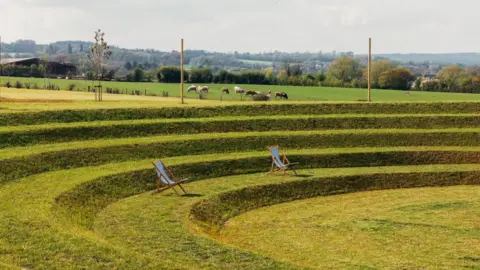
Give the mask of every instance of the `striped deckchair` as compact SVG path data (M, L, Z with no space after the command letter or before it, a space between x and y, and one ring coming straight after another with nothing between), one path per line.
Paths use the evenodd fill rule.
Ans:
M159 193L169 189L172 188L178 196L179 195L180 195L175 188L175 186L178 186L186 195L187 193L181 184L185 183L189 179L184 179L180 181L175 181L170 178L170 175L173 179L174 177L171 171L167 169L163 162L161 161L157 161L153 162L154 167L155 166L158 179L157 182L157 188L155 193Z
M282 172L286 175L287 174L287 170L290 169L298 176L297 172L294 168L294 166L299 164L298 162L296 163L291 163L286 156L284 152L283 154L283 158L280 157L280 147L278 146L271 146L266 148L270 149L269 150L271 154L272 158L272 166L270 171L269 174L272 173Z

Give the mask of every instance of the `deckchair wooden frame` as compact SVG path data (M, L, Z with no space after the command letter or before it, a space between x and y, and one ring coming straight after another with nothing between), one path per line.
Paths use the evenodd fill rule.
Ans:
M177 181L173 180L175 178L172 172L161 160L159 160L152 162L154 166L157 173L157 181L156 186L157 184L156 192L155 190L154 194L157 194L172 188L176 194L180 196L179 192L175 189L176 186L180 187L181 190L186 194L188 194L182 186L181 184L182 184L189 180L188 178L180 181ZM160 172L155 164L159 162L162 163L164 168L165 168L167 174L171 174L169 175L164 175L161 171ZM167 179L171 180L174 184L166 184L161 180L161 176L158 175L158 174L162 175Z
M274 146L270 146L266 148L270 151L270 152L272 159L272 163L270 172L267 174L272 174L280 172L283 172L285 176L286 174L287 176L287 170L290 169L294 172L297 177L298 175L296 171L293 167L294 166L299 164L298 162L296 163L291 163L288 159L284 150L282 152L280 146L276 145ZM273 148L278 148L279 150L279 156L283 156L283 162L280 160L277 161L280 163L282 163L286 166L282 167L278 167L275 163L275 157L272 151Z

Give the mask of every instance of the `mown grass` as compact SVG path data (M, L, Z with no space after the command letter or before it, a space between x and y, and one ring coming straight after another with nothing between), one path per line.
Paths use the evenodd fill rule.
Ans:
M428 183L439 184L478 176L480 168L478 164L480 149L477 124L478 103L474 102L360 103L333 103L279 102L270 105L232 102L200 101L178 108L177 99L152 101L109 101L102 104L80 101L61 105L33 103L31 107L9 103L0 103L0 142L5 148L0 151L0 268L17 266L29 269L296 269L302 266L219 243L204 231L205 227L190 217L192 207L203 201L211 202L217 197L280 183L302 185L330 177L337 179L364 179L366 183L380 174L407 173L416 179L423 175L440 175ZM186 185L189 196L179 197L170 191L156 196L150 195L155 181L152 161L160 157L179 177L190 177L194 180ZM264 175L272 164L266 146L279 143L292 160L300 162L302 178ZM410 212L445 208L445 203L403 208ZM466 209L468 205L456 203L454 209ZM67 93L37 91L50 95ZM30 90L8 90L22 91L28 95Z
M2 169L0 176L0 182L4 183L33 174L56 170L75 168L97 164L101 164L149 158L170 157L181 155L193 155L265 150L265 146L280 144L292 149L313 148L332 148L347 147L428 146L478 146L480 142L476 129L451 129L446 130L411 130L365 130L353 132L348 132L343 130L336 132L292 132L288 135L280 133L271 132L258 133L258 137L248 133L224 133L217 136L205 138L204 134L194 135L198 138L194 140L185 140L188 136L171 136L160 141L148 144L138 144L135 140L125 145L110 146L106 147L74 149L52 152L45 152L35 155L2 160L0 162Z
M157 196L147 193L126 202L141 203L143 210L129 206L112 216L110 211L119 206L115 205L99 217L95 224L93 232L74 225L57 212L51 212L56 197L82 183L86 183L99 177L151 167L150 159L145 161L114 164L47 173L29 177L0 188L0 217L0 237L8 242L3 248L10 251L0 255L0 260L5 263L41 268L87 268L100 269L106 267L156 269L180 268L189 269L208 268L230 268L271 269L286 268L287 266L259 256L218 245L214 241L193 235L183 223L189 206L205 197L178 197L169 193ZM194 182L185 186L193 194L212 195L222 191L227 191L251 185L274 183L283 178L277 176L265 177L258 175L232 177ZM328 176L391 170L392 168L357 168L341 170L320 170L317 174ZM457 165L453 166L423 166L424 170L446 171L479 170L478 165ZM188 162L189 158L174 158L164 160L172 165ZM414 166L413 170L421 171L420 167ZM130 234L122 235L126 229ZM410 166L403 170L412 170ZM16 253L20 248L22 253Z
M226 192L248 186L252 187L260 185L294 181L299 179L279 176L266 176L262 174L257 175L228 177L196 182L187 185L186 187L191 194L197 194L202 196L184 199L168 194L153 196L149 193L144 194L126 199L111 205L101 212L97 218L94 226L95 230L112 243L126 246L136 244L132 247L135 251L153 256L159 256L164 250L151 248L154 246L158 247L160 241L165 248L177 245L170 242L181 243L188 231L185 227L181 228L181 222L190 224L189 231L200 234L202 230L194 223L190 223L188 212L194 203L222 192ZM300 171L301 174L325 177L371 173L388 172L456 171L471 170L478 165L458 165L453 166L413 166L403 167L353 168L338 170L327 169ZM183 257L185 252L187 257L181 258L188 261L192 259L191 251L195 250L193 243L189 242L178 255ZM272 250L276 244L270 243ZM317 260L322 260L322 257L316 257ZM252 247L244 247L248 251ZM173 254L165 254L169 258ZM313 258L315 253L310 254Z
M478 227L480 220L480 187L461 187L412 189L386 191L376 191L354 194L323 197L277 205L249 212L229 221L217 239L240 248L245 248L294 265L316 268L369 269L463 269L467 268L476 269L480 267L480 231Z
M68 123L75 122L125 120L157 119L164 118L192 118L257 116L308 115L333 115L344 114L348 115L397 114L478 114L478 102L429 102L407 103L297 103L286 102L284 103L264 103L223 106L196 106L186 105L182 107L168 106L163 106L148 108L120 108L85 110L65 110L35 111L20 113L6 113L0 114L0 125L5 126L27 125L53 123Z
M128 137L132 138L150 136L162 134L188 134L230 132L278 131L325 130L389 128L414 128L431 129L448 128L454 126L460 128L478 127L480 123L480 117L475 115L426 116L422 115L385 116L381 117L371 116L356 116L352 117L344 116L334 117L330 116L290 116L268 117L239 117L234 119L224 117L220 118L194 119L174 119L142 120L85 122L4 127L0 127L0 147L10 147L22 145L81 140L93 140Z
M290 100L319 101L354 101L367 99L367 89L316 87L282 86L262 85L237 85L252 90L267 92L270 90L274 92L287 92ZM409 95L405 95L405 91L385 90L375 90L372 90L372 99L375 101L416 101L420 100L431 101L437 101L442 100L446 101L459 100L479 100L480 96L473 94L445 93L419 92L413 92ZM103 82L104 88L116 88L122 91L130 93L133 90L147 91L147 93L161 94L163 91L168 92L170 96L178 97L180 94L180 84L148 83L111 82ZM210 88L210 93L205 96L209 100L241 101L241 96L236 94L222 95L220 90L225 87L233 89L236 85L222 84L207 84ZM91 81L76 80L65 80L51 79L50 83L57 85L62 89L67 89L69 84L74 83L77 88L86 89L93 84ZM37 83L43 87L43 79L27 78L3 78L4 81L10 80L12 82L17 81L33 83ZM187 93L186 89L190 86L185 84L185 96L192 99L198 99L198 94L194 93Z
M252 121L259 120L272 120L268 123L274 122L273 120L281 121L313 119L318 121L321 120L338 120L336 124L342 128L341 124L346 121L351 120L355 120L357 126L362 129L368 129L374 120L380 127L383 123L380 121L392 120L399 124L395 126L382 128L410 128L407 126L402 125L402 121L409 120L415 121L417 125L432 126L432 122L438 122L444 119L460 120L458 122L452 123L446 123L444 127L452 127L461 128L461 124L467 120L475 120L480 117L480 114L465 113L463 114L350 114L343 114L337 115L333 114L321 115L276 115L244 116L242 115L234 117L228 116L222 116L203 118L181 118L159 119L114 120L79 122L55 123L29 125L7 126L0 126L0 133L11 132L22 132L40 130L69 128L76 127L93 127L131 125L161 124L170 125L168 124L199 122L199 123L218 122L239 122L239 125ZM325 129L335 129L332 123L330 126L326 126ZM424 121L430 121L426 123L418 123ZM231 127L226 129L230 131Z

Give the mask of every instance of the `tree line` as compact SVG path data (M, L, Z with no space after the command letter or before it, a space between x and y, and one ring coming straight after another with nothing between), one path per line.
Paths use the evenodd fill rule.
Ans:
M480 93L480 67L472 67L466 68L456 65L452 65L443 68L436 76L435 78L431 79L424 80L418 79L415 83L414 87L416 90L436 92L450 92L473 93Z
M248 70L237 72L222 70L215 72L211 67L195 68L185 71L185 80L190 83L203 84L213 83L224 84L290 85L303 86L345 87L358 88L366 88L368 83L366 66L357 59L346 55L338 58L330 64L327 72L303 73L299 64L284 62L278 71L271 68L259 70ZM380 59L372 62L372 88L381 89L410 90L442 92L480 93L480 67L462 67L458 65L445 66L434 78L424 78L420 75L416 76L409 70L389 60ZM179 83L181 74L180 68L176 66L162 66L153 70L145 70L142 65L138 64L125 76L116 76L116 70L103 67L98 77L103 80L112 80L136 82L148 82ZM48 60L43 60L41 65L33 65L29 67L15 66L4 66L3 75L18 77L43 77L49 75ZM95 75L92 70L86 73L87 79L92 79Z
M272 68L268 68L261 70L248 70L237 72L232 72L225 70L221 70L215 73L210 67L202 68L195 68L184 72L185 79L190 83L200 83L239 84L274 85L313 86L367 88L367 73L365 67L361 65L360 60L347 56L343 56L332 62L327 72L307 73L303 73L299 64L293 64L285 61L278 72ZM389 61L385 60L378 60L373 63L372 68L372 82L374 88L405 90L409 89L412 84L415 80L415 76L408 69L397 67ZM181 71L179 67L173 66L161 66L153 76L150 72L149 78L155 77L159 82L170 83L176 83L180 81ZM127 80L137 81L142 78L144 81L147 76L134 76L141 72L138 68L128 76Z

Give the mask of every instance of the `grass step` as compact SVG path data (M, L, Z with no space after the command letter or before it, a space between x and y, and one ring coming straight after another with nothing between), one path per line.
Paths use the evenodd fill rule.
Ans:
M254 131L252 132L237 132L217 133L195 134L182 134L161 136L145 137L130 137L118 139L92 140L58 144L50 144L42 146L34 146L41 148L57 149L68 148L87 148L103 146L105 147L117 145L123 145L134 144L139 145L153 143L157 142L194 140L214 138L236 138L276 136L283 136L287 133L283 131L260 132ZM408 133L413 134L428 133L432 134L445 133L476 133L480 132L480 128L446 128L442 129L361 129L329 130L322 130L290 131L287 132L293 136L328 135L334 136L336 134L340 136L350 134L358 136L369 134L388 134L392 135L395 134L399 135ZM17 148L12 145L3 145L3 148L10 148L22 151L21 148ZM28 143L19 138L18 144L22 144ZM10 150L2 150L0 146L0 157L4 151L12 151ZM336 147L334 145L330 147Z
M8 262L12 265L34 265L39 268L110 268L114 266L119 268L156 269L185 267L190 268L200 267L207 268L229 268L242 267L250 269L289 269L289 264L279 263L267 258L244 251L238 251L197 235L184 225L191 205L216 193L258 184L258 175L244 175L194 182L187 185L188 190L193 194L202 194L202 197L190 197L184 198L172 196L168 193L158 196L153 196L147 193L112 205L100 213L95 223L95 231L90 231L76 226L52 208L56 197L78 186L96 179L120 173L131 173L141 168L151 168L150 160L113 164L53 172L33 176L0 188L0 238L6 241L2 248L5 252L1 255L2 262ZM333 176L373 172L399 170L392 167L377 168L325 169L313 171L315 175ZM437 168L444 171L479 170L478 165L458 165L450 166L442 165ZM289 179L272 175L272 178L262 178L262 184L274 183ZM175 166L190 159L180 158L164 159L167 164ZM405 170L420 170L420 166L407 166ZM424 166L424 171L435 170L433 166ZM312 169L301 173L313 173ZM120 182L118 188L123 189Z
M480 245L474 245L470 243L480 240L480 231L477 226L480 222L480 186L459 186L453 187L406 189L375 191L325 197L319 197L262 208L231 219L216 238L223 243L297 265L317 269L356 269L360 265L378 269L395 268L456 269L460 266L467 269L477 269L480 262L474 259L480 254Z
M299 116L265 117L241 117L237 119L227 118L165 120L147 120L133 121L56 124L32 126L21 126L5 128L0 128L0 148L56 142L65 142L77 140L87 140L132 137L142 137L156 135L231 132L294 131L308 130L379 129L395 128L412 129L417 128L421 129L462 128L471 128L480 126L480 117L476 115L444 116L410 116L388 116L374 117L368 116L362 117L358 116L350 117Z
M0 160L0 165L3 169L0 173L0 182L4 183L30 175L48 171L66 169L122 161L171 157L181 155L194 155L220 153L224 154L247 151L266 151L266 145L281 145L285 148L291 149L314 148L364 147L427 146L480 146L480 138L477 133L470 129L460 129L456 132L443 130L426 131L414 130L410 133L406 131L393 132L389 130L381 132L379 130L359 132L302 132L285 134L265 133L256 133L257 136L248 133L212 135L192 135L189 140L185 137L180 136L164 138L156 142L140 144L135 144L131 140L128 144L108 146L102 144L97 148L90 148L61 150L53 152L45 152L32 155Z
M210 107L175 107L153 108L128 108L106 109L78 110L59 110L21 113L8 113L0 114L0 126L23 125L29 125L51 123L96 121L119 120L132 120L147 119L170 118L196 118L222 116L239 116L246 115L250 116L269 115L291 115L354 114L410 114L414 113L423 114L428 113L432 114L439 113L479 113L477 102L419 102L415 103L294 103L237 105Z
M229 192L247 187L254 187L260 185L267 185L282 182L299 181L293 177L267 176L260 174L227 177L191 183L185 186L191 194L196 194L202 196L185 198L174 196L169 193L153 197L149 192L110 205L96 217L94 229L111 243L118 245L125 245L129 243L136 243L131 245L131 249L153 257L159 256L165 251L152 248L154 244L161 239L168 239L168 244L165 244L165 249L178 246L177 242L184 242L179 239L187 239L187 233L199 233L198 228L195 223L190 223L189 211L194 204L205 199L213 198L220 192ZM459 171L478 175L478 165L467 165L455 166L417 166L395 167L365 168L353 168L337 170L325 169L300 171L304 174L314 174L314 178L320 176L330 178L344 177L350 175L368 175L387 172L393 173L413 171L419 173L427 173L431 171L440 171L455 174ZM166 255L173 260L185 260L186 264L194 263L195 243L192 243L186 254ZM188 228L183 227L182 224L189 224ZM153 230L159 233L149 233ZM149 226L146 224L154 224Z

